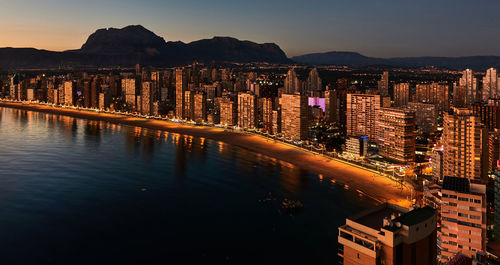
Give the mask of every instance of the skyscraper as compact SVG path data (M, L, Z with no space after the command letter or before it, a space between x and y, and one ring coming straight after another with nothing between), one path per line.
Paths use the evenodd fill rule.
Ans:
M288 72L286 77L284 81L284 89L285 93L289 94L293 94L297 92L301 92L301 86L300 81L298 78L294 69L290 69Z
M319 75L317 68L313 68L309 73L308 77L306 81L306 87L308 92L315 91L321 91L322 87L322 81Z
M483 78L482 100L485 101L489 99L490 98L498 98L500 94L499 87L499 79L497 74L497 70L494 68L489 68L486 72L486 74Z
M443 181L442 192L441 214L442 218L441 233L442 241L441 245L442 249L441 254L445 261L450 259L460 252L464 255L471 258L475 258L477 251L486 251L486 185L472 182L466 178L445 176Z
M184 90L184 119L189 121L193 121L194 119L194 112L195 108L194 103L194 94L195 92L190 90L186 90L185 92Z
M185 119L184 109L186 108L184 106L185 102L185 92L187 88L187 76L185 73L184 69L180 68L179 68L175 71L176 93L176 115L177 119Z
M207 120L207 100L206 93L204 92L197 92L194 97L194 121L199 123L208 121Z
M141 93L141 100L140 105L141 103L141 108L140 108L143 115L151 115L152 113L152 107L153 99L152 101L153 89L153 83L151 82L142 82Z
M410 96L410 87L408 83L399 83L394 85L394 103L396 107L400 107L405 106L408 104Z
M262 105L263 112L262 110L263 116L263 128L264 132L266 132L270 134L274 134L273 127L273 98L263 98L262 101Z
M415 161L415 142L416 138L415 129L415 113L409 109L397 108L382 108L377 112L375 125L377 132L377 143L379 150L379 155L403 163L407 163Z
M382 103L382 99L381 95L359 94L347 94L347 124L346 124L348 136L367 136L370 142L376 142L376 134L375 121L378 111L381 107Z
M64 104L69 106L73 106L75 104L76 92L76 85L74 82L70 81L65 81L63 87L64 85Z
M237 124L237 102L228 97L223 97L220 103L220 124L229 126L233 126Z
M257 127L257 116L258 112L257 107L257 98L255 95L248 93L238 93L238 126L242 128L253 128Z
M444 119L444 126L442 138L444 149L443 157L444 175L449 176L463 177L475 180L483 179L486 177L487 161L487 135L483 126L479 118L474 116L471 110L467 109L453 108L450 112L445 114Z
M382 97L389 97L389 73L386 71L384 71L381 77L381 80L378 81L378 88L379 92Z
M281 101L282 110L281 111L281 117L282 119L281 128L283 136L294 140L304 140L308 138L308 97L298 93L293 94L282 94Z
M336 90L326 90L325 93L325 120L330 123L339 121L339 119L337 111L338 106L337 101L337 95Z
M131 111L132 110L136 108L136 95L137 97L136 88L136 79L134 78L127 78L122 80L122 92L125 93L124 96L125 102Z
M459 86L464 87L465 89L465 105L469 105L474 104L477 100L477 80L474 76L473 71L469 69L466 69L463 73L463 74L459 81Z

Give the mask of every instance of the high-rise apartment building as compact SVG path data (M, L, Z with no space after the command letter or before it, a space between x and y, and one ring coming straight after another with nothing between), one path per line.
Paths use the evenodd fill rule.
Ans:
M306 88L308 92L313 91L321 91L322 87L322 81L319 75L317 68L313 68L309 73L308 77L306 81Z
M478 98L477 97L478 93L477 80L474 76L473 71L469 69L466 69L463 73L463 74L459 81L459 86L464 88L465 90L465 105L470 105L476 103Z
M338 106L337 101L337 95L336 90L326 90L325 93L325 120L330 123L339 121L339 119L337 111Z
M237 124L237 102L228 97L225 97L221 99L220 104L220 124L229 126L233 126Z
M242 128L256 128L258 124L257 123L257 116L258 112L257 105L257 97L250 93L238 93L238 126Z
M294 140L304 140L308 138L308 97L298 93L293 94L282 94L281 99L281 117L282 121L281 126L281 130L284 137L293 139Z
M450 107L449 90L449 86L447 85L435 83L429 84L417 84L415 94L413 101L418 102L424 103L435 104L437 112L441 113L444 111L448 111Z
M450 176L463 177L475 180L483 179L486 177L487 161L487 135L484 127L479 118L473 115L472 111L468 109L453 108L450 112L445 114L443 123L444 127L443 131L442 140L444 147L443 155L444 163L444 176Z
M386 71L384 71L382 75L380 80L378 82L378 88L379 94L383 97L389 97L389 73Z
M497 169L498 165L498 161L500 160L500 131L499 129L495 129L491 131L488 131L488 170L492 172L493 172Z
M125 78L127 79L122 79L122 93L124 93L124 96L125 102L129 108L130 109L132 110L136 108L137 104L136 103L137 90L136 83L136 79L134 78Z
M432 134L436 132L437 128L437 114L436 109L434 104L430 104L417 102L409 102L407 106L409 109L416 113L416 122L417 130L423 133L428 134Z
M471 258L476 258L477 252L486 250L486 185L473 182L466 178L446 176L443 181L441 204L441 215L442 219L441 226L441 254L444 261L448 260L460 252L464 255Z
M194 121L199 123L208 121L207 120L207 100L206 93L204 92L197 92L194 96Z
M262 98L262 111L263 131L268 133L272 135L276 133L273 130L273 115L274 105L273 98Z
M377 112L375 125L377 132L377 143L379 150L379 155L402 163L407 163L415 161L415 142L416 138L415 121L415 112L408 109L398 108L382 108Z
M194 114L195 108L194 104L195 104L194 100L194 96L195 92L190 90L186 90L185 92L184 90L184 119L189 121L193 121L194 119Z
M279 109L277 110L273 110L272 113L272 121L273 133L274 135L282 133L281 128L282 121L281 116L281 110Z
M89 104L90 102L90 107L95 108L97 108L99 104L98 105L99 95L102 83L101 79L98 77L94 77L90 84L90 99Z
M376 116L378 112L382 105L382 98L380 95L360 94L347 94L347 124L346 124L348 136L367 136L370 142L376 142L376 133L375 122Z
M443 150L439 149L436 149L432 151L431 162L430 160L431 163L433 178L436 181L442 181L444 177L443 170L444 170L443 155Z
M65 81L63 85L64 93L64 101L63 101L65 105L72 106L75 104L76 96L76 83L72 81Z
M497 74L497 70L494 68L490 68L486 71L486 75L483 78L482 98L483 102L491 98L498 98L500 95L500 91L499 82L500 80Z
M410 211L402 207L385 203L354 216L346 219L345 225L339 227L338 242L339 247L338 252L338 264L351 265L376 265L383 264L394 265L403 264L426 265L433 265L437 264L437 223L435 210L428 206L423 208L416 208Z
M295 70L294 69L290 69L288 72L286 77L284 81L284 89L285 93L289 94L293 94L297 92L301 92L301 83L299 79L296 74Z
M153 93L154 90L153 83L148 81L149 82L142 82L141 93L141 103L140 101L141 107L140 107L142 115L152 115Z
M410 87L409 83L399 83L394 85L394 105L397 107L402 107L407 105L410 99Z
M186 74L184 69L179 68L175 71L176 93L176 118L179 119L185 119L184 109L186 108L184 106L185 102L185 92L187 88L187 74Z
M500 129L500 105L489 105L482 103L479 103L472 105L473 114L478 117L480 118L480 120L485 126L488 130Z

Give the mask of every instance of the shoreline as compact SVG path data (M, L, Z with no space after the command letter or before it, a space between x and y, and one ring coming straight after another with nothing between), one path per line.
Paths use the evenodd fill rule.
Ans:
M124 125L140 127L205 138L226 143L287 162L301 168L321 175L327 180L340 184L344 184L346 188L355 190L362 196L366 196L378 202L388 202L408 207L410 203L411 191L406 186L402 189L396 182L367 169L329 158L277 141L259 135L242 132L229 131L222 128L195 126L167 121L132 117L121 115L53 107L34 103L0 102L0 107L4 107L67 116L84 119L102 121Z

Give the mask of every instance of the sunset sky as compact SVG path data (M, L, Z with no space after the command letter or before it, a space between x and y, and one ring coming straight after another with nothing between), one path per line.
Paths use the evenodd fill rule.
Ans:
M362 0L339 1L327 0L288 0L284 1L268 0L237 1L233 0L174 0L170 1L150 0L88 0L84 1L68 0L0 0L1 15L0 20L0 47L31 47L53 50L79 49L90 34L99 28L112 27L120 28L132 24L140 24L169 41L180 40L186 42L216 36L229 36L259 42L276 42L290 56L313 52L336 51L356 51L369 56L387 57L396 56L443 56L500 55L500 1L494 0L463 1L459 0L384 1Z

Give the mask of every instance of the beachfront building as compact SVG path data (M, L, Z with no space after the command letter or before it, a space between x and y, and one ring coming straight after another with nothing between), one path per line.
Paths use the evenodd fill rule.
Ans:
M352 156L357 158L366 156L368 151L368 141L366 136L361 136L359 137L348 137L346 140L345 149L345 153Z
M220 104L220 124L228 126L235 126L237 123L237 102L228 97L225 97L221 99Z
M238 112L237 110L238 116L238 126L246 129L253 128L257 127L257 116L258 112L257 105L257 97L250 93L239 93L238 96Z
M273 127L273 98L262 98L262 113L263 131L268 133L272 135L274 134Z
M63 92L64 98L64 104L68 106L73 106L76 100L76 83L72 81L65 81L63 85L64 94Z
M130 110L132 110L136 108L136 79L132 78L127 78L122 80L122 92L124 96L125 103L126 103Z
M374 264L372 265L385 264L404 264L427 265L437 264L437 255L436 232L437 226L435 210L430 207L418 208L411 210L391 204L385 203L354 216L346 219L346 223L339 228L338 241L338 254L339 264L349 265Z
M415 162L415 143L416 139L415 124L415 113L410 110L402 108L382 108L377 112L375 125L377 132L377 143L379 150L379 155L386 158L403 163Z
M145 115L152 115L153 94L153 83L151 82L142 82L141 93L141 100L140 105L141 105L140 109L142 114Z
M442 241L441 245L442 249L441 253L443 261L447 261L459 253L471 258L476 258L478 252L486 251L486 208L487 204L486 199L486 185L472 181L466 178L446 176L443 181L442 194L441 214L442 218L441 227Z
M194 94L195 92L190 90L186 90L185 92L184 90L184 102L183 106L184 108L183 112L184 118L185 120L190 121L194 120Z
M207 100L206 93L204 92L197 92L194 96L194 121L199 123L208 121L207 120Z
M366 94L347 94L347 124L346 124L348 136L359 136L366 135L371 143L376 141L376 133L375 122L376 116L382 105L382 98L380 95Z
M281 113L281 130L284 137L289 138L293 140L304 140L308 138L308 100L307 96L297 93L293 94L282 94L281 99L281 104L282 108Z
M187 75L184 69L183 68L179 68L175 70L175 75L176 91L175 95L176 99L176 118L179 119L185 119L184 109L185 99L184 100L186 90L188 85Z

